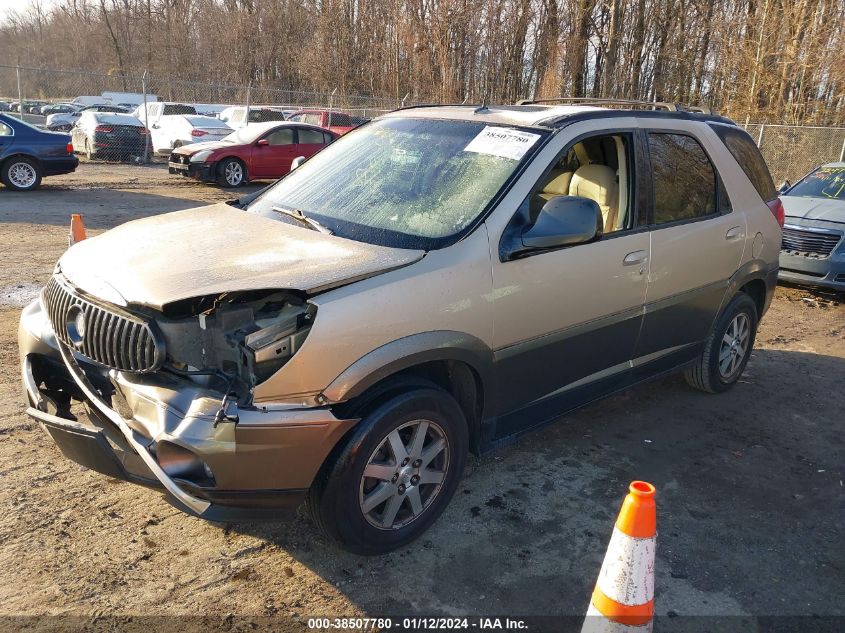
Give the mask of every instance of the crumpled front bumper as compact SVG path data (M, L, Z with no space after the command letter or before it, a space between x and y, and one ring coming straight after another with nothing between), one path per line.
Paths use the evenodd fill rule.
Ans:
M67 458L108 476L163 490L169 502L191 515L211 520L226 521L270 518L299 504L331 449L357 421L337 419L328 408L305 408L283 403L234 409L238 422L224 421L215 425L214 418L221 405L219 396L186 379L160 373L142 376L118 372L92 363L57 340L39 299L23 310L19 328L19 344L23 381L29 406L27 413L40 422ZM85 404L87 414L73 416L66 404L67 397Z

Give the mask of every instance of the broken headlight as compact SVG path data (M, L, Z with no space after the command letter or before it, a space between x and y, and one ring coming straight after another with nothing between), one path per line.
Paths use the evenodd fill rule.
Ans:
M166 306L163 315L157 317L156 322L165 339L168 354L165 368L181 375L189 375L215 382L215 388L238 394L240 401L247 399L252 387L264 381L281 368L300 348L308 335L317 309L297 293L284 291L251 291L188 300Z

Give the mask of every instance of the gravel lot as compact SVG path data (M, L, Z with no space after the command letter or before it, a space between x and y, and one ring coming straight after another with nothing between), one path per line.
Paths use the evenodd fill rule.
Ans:
M279 630L304 630L306 617L320 615L583 615L628 481L642 477L658 488L658 557L656 573L657 615L845 616L845 506L843 432L845 407L845 297L781 286L763 323L744 379L729 395L713 396L693 392L678 376L629 391L578 412L491 456L471 460L456 498L433 529L411 547L382 557L362 558L339 551L318 535L302 507L288 523L216 525L179 514L155 492L107 479L67 461L38 426L23 413L15 332L20 308L46 281L66 244L69 213L81 212L94 233L134 218L231 198L232 193L167 174L165 168L83 163L76 174L46 179L41 190L24 195L0 188L0 484L0 615L80 615L74 626L94 627L104 614L119 614L124 625L143 615L202 615L205 622L240 631L271 620Z

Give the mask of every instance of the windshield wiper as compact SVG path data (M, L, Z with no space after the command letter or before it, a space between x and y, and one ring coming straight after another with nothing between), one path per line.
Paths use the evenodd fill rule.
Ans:
M293 218L315 230L327 234L332 235L333 231L316 220L305 216L301 210L297 209L289 209L272 205L272 210L276 212Z

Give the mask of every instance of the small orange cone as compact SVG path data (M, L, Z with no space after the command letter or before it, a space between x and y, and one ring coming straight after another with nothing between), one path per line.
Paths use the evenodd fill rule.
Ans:
M69 238L69 246L71 246L78 242L87 238L86 232L81 214L71 214L71 220Z
M629 492L622 505L599 575L581 633L643 633L652 630L654 607L654 571L656 540L656 525L655 486L643 481L633 481L629 487Z

